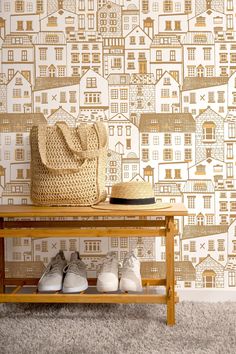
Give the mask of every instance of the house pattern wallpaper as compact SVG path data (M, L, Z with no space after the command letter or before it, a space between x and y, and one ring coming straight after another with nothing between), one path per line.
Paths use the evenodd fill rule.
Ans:
M187 206L189 213L188 217L175 218L178 231L175 237L176 285L183 288L213 288L236 289L236 0L230 0L63 0L8 1L0 0L0 192L2 204L30 204L30 158L29 131L33 124L47 123L52 125L59 121L66 121L69 126L75 126L83 122L91 123L99 120L105 122L109 136L109 147L106 174L106 186L109 193L113 184L121 181L144 180L152 183L157 200L173 203L183 202ZM72 251L79 250L88 267L90 274L96 274L96 269L109 249L115 251L121 260L127 251L136 248L141 260L150 261L152 265L151 272L162 274L165 257L165 238L142 238L100 239L96 238L48 239L43 237L35 239L9 239L6 243L6 275L39 276L46 265L59 249L63 249L68 257Z

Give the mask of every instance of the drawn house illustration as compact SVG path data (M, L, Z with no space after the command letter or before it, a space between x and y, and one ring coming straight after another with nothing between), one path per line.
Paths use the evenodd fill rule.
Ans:
M211 77L215 76L215 56L214 49L215 51L214 42L214 38L213 33L209 31L197 32L187 32L184 37L182 42L183 46L183 50L184 56L183 60L184 66L184 77Z
M35 74L36 78L41 77L48 77L52 78L57 77L67 77L66 52L66 42L65 33L61 31L54 31L49 27L49 31L39 32L34 41L35 51Z
M137 0L137 4L133 3L135 2L130 3L130 1L125 1L126 3L122 8L122 22L123 26L122 31L124 37L130 32L131 32L133 28L134 28L138 25L140 25L140 15L138 7L139 5ZM150 35L148 32L147 34L150 36Z
M184 225L198 225L200 226L214 223L215 207L215 199L214 186L212 180L208 179L204 180L199 180L188 180L185 184L182 190L183 196L183 200L184 204L188 207L189 213L187 217L184 217Z
M222 77L227 76L231 76L236 69L236 49L235 40L236 42L235 32L231 31L225 31L223 32L218 32L216 33L215 42L215 48L216 70L216 76L220 76Z
M209 255L206 258L196 265L195 270L196 268L196 280L195 287L198 288L223 288L224 286L224 268L220 263L215 260Z
M116 2L107 1L107 3L102 6L98 11L97 13L98 21L97 25L98 31L104 38L115 37L122 37L122 7L118 4L114 3Z
M236 180L230 179L226 179L224 180L220 180L216 185L215 190L216 212L216 218L217 218L216 222L222 224L230 224L235 220L236 216Z
M105 121L108 120L109 99L108 96L108 81L104 78L92 70L90 68L83 76L80 81L79 98L80 105L79 110L80 119L84 121L92 121L101 120Z
M224 159L224 120L222 116L218 114L209 107L202 113L196 117L196 146L198 147L196 150L196 163L204 159L209 157L213 157L222 160Z
M140 160L138 156L133 152L131 152L127 154L127 157L123 157L122 155L122 181L124 182L128 182L136 178L139 173L140 167Z
M175 262L176 280L176 287L179 288L188 288L195 287L196 272L191 262L185 261L177 261ZM147 278L159 278L164 277L166 273L165 262L153 261L145 261L141 263L141 271L142 277Z
M129 105L130 97L130 75L126 74L110 74L107 78L108 83L109 87L109 117L111 118L117 114L120 113L124 115L125 117L129 118L130 116L130 109Z
M150 70L154 75L157 81L159 80L166 71L179 83L182 85L183 81L183 56L182 45L179 40L177 36L172 34L171 35L159 34L154 36L153 40L150 47L150 57L151 55L150 64Z
M35 113L43 113L46 118L47 118L57 110L61 107L68 112L75 118L77 118L79 114L80 100L79 90L80 86L80 79L77 77L52 77L46 78L40 77L36 78L36 82L33 91L34 105L34 109Z
M95 33L85 32L70 32L67 37L67 75L74 77L81 77L90 69L94 70L94 71L103 76L103 43L101 35Z
M125 72L129 74L136 73L143 74L150 73L150 51L151 39L143 30L140 26L136 26L131 32L126 35L125 40Z
M4 73L8 79L8 80L12 79L16 72L19 71L30 83L34 84L35 80L35 66L34 61L35 59L34 46L30 39L30 37L26 35L9 34L5 36L2 46L2 73Z
M207 10L189 19L189 31L209 31L209 29L212 33L216 33L226 31L227 27L227 22L226 15L222 12L216 11L212 9L207 9Z
M184 228L181 243L181 251L182 259L186 261L191 261L194 267L208 256L210 256L214 259L218 261L221 265L225 266L227 262L228 242L228 225L212 225L208 224L206 225L188 225L184 226Z
M216 112L224 117L225 117L228 107L228 77L185 77L182 88L182 110L186 113L188 112L192 114L194 118L205 110L209 107Z
M78 14L62 9L60 9L55 12L51 13L40 20L40 30L43 32L56 32L61 31L65 34L67 34L70 32L74 32L79 28L80 28L79 18Z
M195 151L195 122L191 114L185 113L167 114L169 113L145 113L141 115L139 130L140 130L140 172L144 175L150 175L149 171L145 172L149 165L153 170L153 175L152 173L153 182L157 182L159 178L159 164L162 163L189 162L194 161ZM166 167L166 176L169 179L180 177L181 173L180 168L175 168L179 171L174 171L174 175L171 175L170 169Z
M140 117L141 113L155 112L155 84L156 82L154 76L151 74L132 74L130 81L130 118L135 124L139 125Z
M137 143L139 140L139 132L138 127L122 114L117 114L108 121L109 137L109 145L111 149L117 152L123 156L123 157L127 157L128 154L133 153L137 156L139 156L139 151Z
M28 80L19 72L16 72L12 79L8 82L7 87L7 113L33 113L32 90L32 86Z
M54 125L58 122L64 122L70 127L75 127L76 125L76 119L71 114L60 107L61 108L59 108L47 118L47 123L50 125Z
M156 105L155 112L158 113L179 113L180 111L180 86L178 82L167 72L165 72L156 84L156 97L155 101Z

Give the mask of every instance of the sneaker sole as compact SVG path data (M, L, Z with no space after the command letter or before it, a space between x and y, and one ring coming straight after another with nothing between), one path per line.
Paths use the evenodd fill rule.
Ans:
M113 285L115 284L108 284L102 285L98 283L96 289L97 287L97 291L100 292L113 292L118 290L118 281L117 284Z
M62 286L58 287L54 287L50 286L42 287L38 286L38 291L40 292L44 292L51 291L49 292L60 291L62 288Z
M88 283L86 286L80 287L66 288L62 288L62 292L65 293L78 293L83 291L87 289L88 287Z
M127 291L138 292L142 292L143 290L142 286L141 285L137 285L137 286L131 284L127 284L127 282L122 282L122 278L120 281L120 285L119 287L120 291L126 292Z

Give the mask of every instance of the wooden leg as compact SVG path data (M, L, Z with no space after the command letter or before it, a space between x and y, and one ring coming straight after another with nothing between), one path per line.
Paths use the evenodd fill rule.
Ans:
M4 293L5 291L5 262L4 245L4 238L2 237L0 237L0 293ZM0 229L3 229L4 227L4 219L2 218L0 218Z
M174 285L175 287L174 272L174 217L170 216L172 217L166 217L166 285L167 307L167 325L171 326L175 324L175 292Z

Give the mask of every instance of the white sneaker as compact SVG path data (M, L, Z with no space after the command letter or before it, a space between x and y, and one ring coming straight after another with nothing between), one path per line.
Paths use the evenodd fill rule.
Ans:
M39 292L48 291L57 291L61 290L63 281L63 268L65 267L66 263L65 257L63 251L59 251L59 252L56 256L52 258L51 262L48 265L45 271L41 277L38 284L38 290Z
M135 255L133 251L128 253L127 253L125 257L123 262L123 266L121 274L120 285L119 287L121 291L128 291L141 292L142 290L142 283L140 271L140 263L138 259Z
M87 289L88 288L88 284L86 272L86 266L85 264L80 258L79 252L75 252L71 254L70 262L66 265L64 269L64 273L66 273L63 284L63 288L62 289L63 293L75 293L83 291Z
M116 256L115 252L108 252L105 259L103 263L97 279L97 290L100 292L108 292L117 291L118 289L118 260Z

